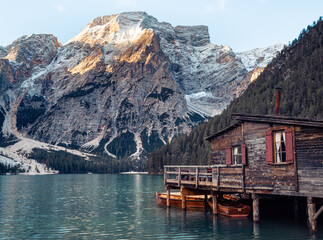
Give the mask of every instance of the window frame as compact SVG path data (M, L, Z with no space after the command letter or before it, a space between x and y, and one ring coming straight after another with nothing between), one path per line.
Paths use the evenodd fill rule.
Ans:
M231 165L241 165L242 163L242 146L240 145L234 145L232 146L231 161ZM238 156L240 159L240 163L236 161L235 156ZM238 148L238 154L235 154L234 150L236 149L234 148ZM239 150L240 148L240 152L239 154Z
M294 127L291 126L287 127L283 127L279 126L281 127L273 127L269 129L265 132L266 156L266 163L269 165L284 165L293 164L295 161L295 144ZM277 162L276 149L276 139L275 133L277 132L283 132L285 135L284 144L285 142L285 162Z
M285 164L286 162L286 138L284 129L280 130L276 130L272 132L273 134L273 145L274 143L273 152L274 156L273 157L273 164ZM279 141L276 141L276 134L279 133L281 134ZM280 149L278 151L277 147L277 143L279 143L279 145ZM278 153L280 157L280 161L278 161L277 156ZM283 142L283 146L282 144ZM278 152L279 151L281 152Z

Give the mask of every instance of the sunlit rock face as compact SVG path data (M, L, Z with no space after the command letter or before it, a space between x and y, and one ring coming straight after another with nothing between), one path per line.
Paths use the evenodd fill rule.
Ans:
M194 126L204 121L206 116L212 116L221 112L231 100L243 92L247 87L253 74L248 73L241 54L239 58L229 47L211 44L207 26L180 26L174 27L167 23L161 22L144 12L131 12L96 18L65 45L61 46L53 35L33 35L19 39L9 46L0 48L0 84L5 85L6 89L2 90L0 104L6 111L6 132L17 133L45 142L64 145L95 152L104 152L113 157L139 157L172 139L175 135L189 131ZM33 117L26 118L28 114Z
M56 56L58 52L60 45L57 40L53 35L49 34L34 34L27 36L22 36L7 47L0 47L0 92L1 96L9 89L13 90L18 88L21 86L22 82L33 75L35 75L49 64Z

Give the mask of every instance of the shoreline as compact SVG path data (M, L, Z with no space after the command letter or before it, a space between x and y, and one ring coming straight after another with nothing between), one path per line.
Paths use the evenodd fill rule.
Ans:
M146 175L149 173L147 172L139 172L132 171L128 172L121 172L118 174L131 175Z

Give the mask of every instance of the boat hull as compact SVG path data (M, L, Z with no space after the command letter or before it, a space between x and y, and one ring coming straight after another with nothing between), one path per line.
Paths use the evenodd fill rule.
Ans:
M191 208L203 208L205 207L205 203L204 198L200 197L192 196L187 196L186 199L186 207ZM171 195L170 198L170 202L171 206L176 206L181 207L182 205L182 199L180 195ZM158 205L159 204L166 205L167 203L167 195L165 194L156 193L156 197Z
M248 217L248 216L250 212L250 206L243 204L239 203L241 204L230 205L228 204L226 205L218 203L218 210L219 214L235 218ZM213 206L212 202L208 201L210 207L213 208Z

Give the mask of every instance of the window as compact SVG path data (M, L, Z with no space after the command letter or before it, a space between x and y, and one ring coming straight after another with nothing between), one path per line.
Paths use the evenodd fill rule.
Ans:
M285 142L286 144L285 136L285 132L281 131L275 131L274 134L274 162L278 163L285 162L286 162L286 147Z
M235 165L239 164L246 165L247 161L247 158L246 145L244 144L236 146L229 146L225 148L225 159L226 165Z
M294 159L293 135L292 129L293 128L287 128L283 130L273 131L268 131L267 130L265 139L266 141L266 160L267 164L284 163L293 163Z
M241 164L242 162L242 157L241 146L233 146L232 149L232 165Z

